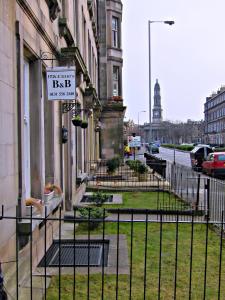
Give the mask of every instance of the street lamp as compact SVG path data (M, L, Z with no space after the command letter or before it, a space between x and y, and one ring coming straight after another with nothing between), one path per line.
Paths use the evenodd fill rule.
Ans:
M144 110L143 111L139 111L138 114L138 132L140 136L140 132L139 121L139 114L143 112L143 113L147 111Z
M148 24L148 33L149 51L149 123L150 131L149 129L150 143L151 141L152 136L151 131L151 120L152 122L151 113L151 34L150 27L152 23L163 23L171 26L172 25L176 22L172 21L150 21L149 19Z

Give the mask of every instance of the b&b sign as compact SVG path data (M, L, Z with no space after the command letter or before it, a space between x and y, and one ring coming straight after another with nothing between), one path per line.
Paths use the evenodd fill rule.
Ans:
M75 79L76 79L75 67L56 67L52 68L47 68L47 86L48 100L75 100L76 96L76 83Z

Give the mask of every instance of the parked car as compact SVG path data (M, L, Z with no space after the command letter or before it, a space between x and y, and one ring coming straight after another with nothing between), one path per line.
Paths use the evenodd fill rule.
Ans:
M202 163L202 172L212 176L219 177L219 176L224 177L225 175L225 152L214 152L216 153L211 153L207 156L206 160Z
M148 150L150 153L159 153L159 148L156 144L152 143L149 143Z
M209 154L213 152L213 150L210 146L201 144L196 146L195 147L190 153L191 165L193 170L197 171L201 171L202 169L202 164L205 159L206 159Z

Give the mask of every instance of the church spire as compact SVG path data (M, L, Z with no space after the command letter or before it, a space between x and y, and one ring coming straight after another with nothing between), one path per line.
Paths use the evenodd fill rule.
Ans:
M153 116L153 123L158 123L162 121L162 114L161 103L160 86L157 78L156 81L154 88L154 99Z

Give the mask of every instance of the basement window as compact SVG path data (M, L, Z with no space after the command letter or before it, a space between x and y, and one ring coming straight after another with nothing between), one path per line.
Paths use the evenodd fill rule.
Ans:
M46 262L46 267L59 267L59 261L61 267L86 267L88 266L93 267L106 266L108 262L109 240L90 240L88 243L88 240L76 240L74 244L74 240L61 240L61 243L59 240L55 240L37 267L45 267L45 260Z

